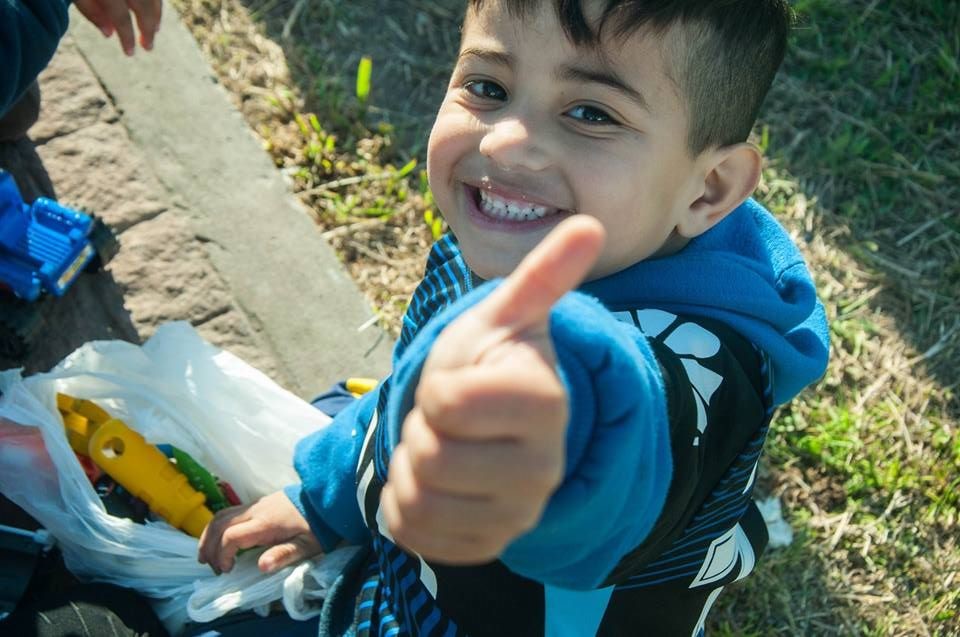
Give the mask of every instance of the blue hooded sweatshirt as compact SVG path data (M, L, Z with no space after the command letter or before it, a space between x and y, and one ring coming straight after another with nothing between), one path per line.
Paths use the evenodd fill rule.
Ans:
M512 572L543 584L568 590L588 590L600 586L622 557L646 539L663 508L671 481L670 425L661 369L645 334L618 320L613 313L626 308L646 308L719 320L762 351L770 369L767 374L774 404L783 404L824 373L828 355L828 327L824 311L799 251L776 220L758 203L750 199L721 222L674 255L640 262L613 275L587 283L561 300L551 313L551 333L558 356L558 370L568 392L570 407L565 478L535 529L512 542L500 560ZM300 442L294 460L303 483L287 490L327 550L343 539L355 543L372 543L385 582L398 586L394 567L403 557L380 522L377 491L369 485L384 483L391 453L398 441L403 420L410 409L422 366L441 330L492 291L500 281L486 282L473 289L474 280L451 237L439 241L428 261L426 274L411 303L394 356L393 375L337 416L329 426Z

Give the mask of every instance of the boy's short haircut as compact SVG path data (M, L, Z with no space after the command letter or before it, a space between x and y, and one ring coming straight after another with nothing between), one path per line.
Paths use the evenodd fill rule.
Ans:
M586 19L583 9L584 0L553 0L560 21L567 35L575 45L593 47L598 45L605 30L611 27L613 37L626 37L644 28L661 37L674 25L682 25L678 38L672 42L666 65L671 78L686 102L690 124L687 143L693 157L708 149L743 142L748 138L761 106L784 56L793 14L786 0L598 0L605 5L595 26ZM521 18L537 8L543 0L493 0ZM486 0L469 0L470 7L477 11Z

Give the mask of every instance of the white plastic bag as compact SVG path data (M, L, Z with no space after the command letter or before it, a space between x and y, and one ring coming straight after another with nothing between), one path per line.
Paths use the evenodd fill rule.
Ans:
M356 546L343 546L324 556L305 561L295 567L291 567L293 571L283 579L282 594L283 607L294 620L307 620L320 614L329 589L335 581L361 549Z
M160 521L143 525L108 515L67 442L55 397L57 392L92 400L154 443L169 443L185 451L210 471L231 484L244 504L298 481L291 464L296 441L329 423L329 418L236 357L205 342L188 323L173 323L162 326L143 347L119 341L100 341L83 346L48 373L24 378L16 371L0 372L0 491L36 518L57 539L68 567L77 575L132 588L155 599L158 613L171 630L177 630L186 617L188 597L196 594L207 601L226 594L240 603L219 604L228 610L260 607L282 596L282 581L271 579L266 596L259 584L270 577L259 573L252 555L239 561L229 580L219 580L208 567L197 563L197 539ZM235 581L235 589L223 584ZM215 618L208 612L202 620Z
M187 603L187 612L190 619L196 622L209 622L232 611L252 608L263 616L266 605L273 601L281 598L285 581L295 568L291 566L264 577L256 567L258 555L246 553L239 556L234 569L212 580L206 579L194 581L194 590ZM309 565L310 561L305 561L303 565Z

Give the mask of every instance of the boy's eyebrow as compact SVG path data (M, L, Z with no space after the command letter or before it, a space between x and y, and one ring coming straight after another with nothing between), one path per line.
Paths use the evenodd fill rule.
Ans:
M653 113L649 103L642 94L623 80L612 71L607 69L594 69L567 65L559 69L556 75L558 80L600 84L611 88L623 94L648 112Z
M514 63L514 57L508 53L494 49L469 47L464 49L459 53L458 60L462 60L466 57L474 57L478 58L482 61L501 66L512 67Z

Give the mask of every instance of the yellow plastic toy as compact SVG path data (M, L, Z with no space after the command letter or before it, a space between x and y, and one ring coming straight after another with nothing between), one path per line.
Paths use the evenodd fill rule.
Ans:
M354 378L348 378L345 383L345 388L356 397L358 397L374 389L379 381L371 378L356 377Z
M111 419L110 415L104 410L91 401L87 400L77 399L67 395L58 393L57 398L58 409L63 419L69 444L74 451L84 455L88 455L89 441L90 437L97 427Z
M89 401L58 394L58 408L63 416L68 438L73 449L88 456L105 472L128 491L145 502L150 509L169 523L198 538L214 514L205 506L205 496L191 487L186 478L159 449L147 442L142 436Z

